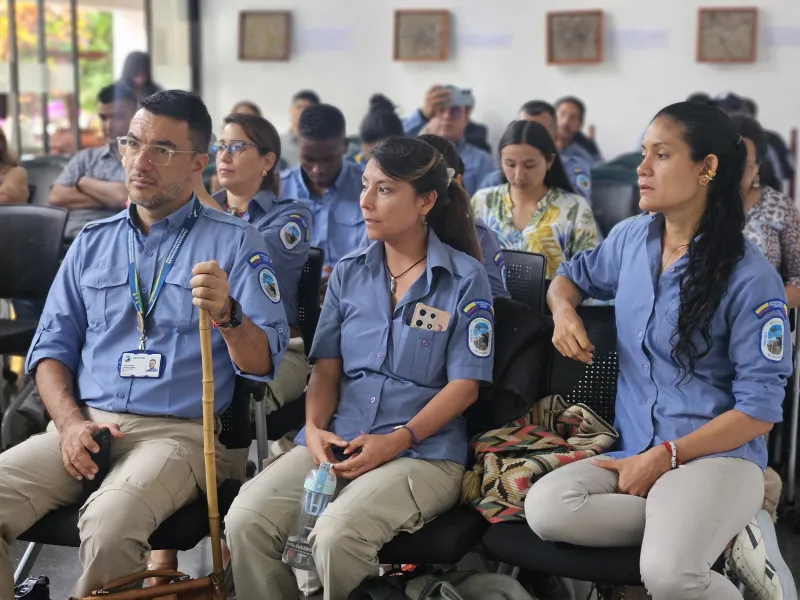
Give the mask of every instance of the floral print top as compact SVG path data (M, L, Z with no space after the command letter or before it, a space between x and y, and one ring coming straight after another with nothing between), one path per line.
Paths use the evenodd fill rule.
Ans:
M759 201L746 212L744 232L747 238L757 245L769 262L780 274L786 284L800 287L800 214L794 202L786 195L770 187L764 187Z
M540 202L528 225L521 231L514 226L509 183L478 191L471 200L475 217L482 219L498 238L501 248L512 249L543 254L547 258L546 277L552 279L562 262L569 260L577 253L597 246L599 241L596 223L589 204L582 196L551 187Z

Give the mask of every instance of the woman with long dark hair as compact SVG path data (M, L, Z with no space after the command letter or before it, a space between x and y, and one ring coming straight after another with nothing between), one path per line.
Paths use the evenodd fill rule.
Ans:
M119 82L130 88L135 94L139 103L144 99L163 89L152 80L151 61L148 53L139 51L135 51L128 54L125 60L121 77Z
M361 122L359 130L360 148L354 151L349 158L358 164L366 164L369 157L368 153L377 143L390 137L404 137L404 130L402 122L396 113L396 107L387 97L381 94L375 94L370 98L368 111Z
M771 519L761 507L767 454L764 436L781 419L785 385L792 368L785 292L780 277L742 232L744 214L740 188L746 160L746 147L730 118L716 108L689 101L665 107L652 121L643 139L643 160L638 169L642 210L649 212L619 224L602 244L562 265L547 294L555 325L553 342L562 355L591 364L594 348L575 309L585 296L616 301L617 348L620 366L614 423L620 435L618 449L601 459L580 461L545 476L532 487L524 505L529 525L541 538L588 546L641 546L641 575L653 600L681 599L742 600L734 583L709 568L725 551L729 575L747 587L746 598L796 600L793 578L779 552Z
M306 397L306 426L296 440L302 445L283 455L244 487L225 518L237 591L241 598L257 598L267 589L275 600L295 600L298 590L291 570L281 562L281 554L302 495L304 478L315 464L332 463L341 490L317 521L309 539L326 600L345 598L362 580L376 570L379 549L400 532L416 530L457 503L469 446L462 412L477 399L479 382L491 380L493 357L493 317L488 279L477 257L481 256L465 190L453 182L441 154L425 142L409 138L389 138L374 147L364 173L361 205L372 244L341 259L332 272L311 354L315 362Z
M4 132L0 128L0 205L5 204L24 204L28 199L29 192L27 171L19 165L17 160L13 152L9 146Z
M565 172L551 134L539 122L525 121L513 121L500 139L499 148L504 183L499 186L479 190L471 200L475 216L483 220L496 235L501 247L544 254L547 259L546 277L551 280L561 263L581 251L595 247L598 242L597 228L590 206L584 198L575 193Z

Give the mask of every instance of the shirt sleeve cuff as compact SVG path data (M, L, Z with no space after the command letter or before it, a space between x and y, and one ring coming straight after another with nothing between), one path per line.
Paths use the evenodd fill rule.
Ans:
M463 380L481 381L488 383L492 383L492 361L488 359L484 359L489 363L486 367L466 366L457 365L455 366L448 366L447 371L448 381Z
M288 344L288 326L284 325L278 325L284 332L280 333L275 328L271 327L262 330L267 334L272 363L272 368L271 372L265 375L257 375L243 371L232 361L234 367L237 375L254 381L265 382L273 381L277 372L281 365L286 348Z
M25 373L29 375L33 374L39 362L46 359L56 360L64 365L74 374L77 369L77 357L75 351L60 346L58 342L59 336L52 332L40 328L35 335L25 362Z

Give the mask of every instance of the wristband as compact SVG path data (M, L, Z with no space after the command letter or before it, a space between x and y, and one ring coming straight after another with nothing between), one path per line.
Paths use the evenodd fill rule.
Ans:
M395 432L400 429L404 429L410 433L412 444L411 448L415 448L418 444L418 440L415 433L411 427L407 425L401 425L394 428Z
M661 444L667 449L671 459L671 468L676 469L680 464L677 452L677 447L674 442L666 441Z

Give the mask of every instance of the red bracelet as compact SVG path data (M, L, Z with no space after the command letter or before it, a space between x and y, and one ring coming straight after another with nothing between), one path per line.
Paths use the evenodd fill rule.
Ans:
M677 451L677 447L674 442L665 441L661 444L667 449L671 459L671 468L674 469L681 465Z

